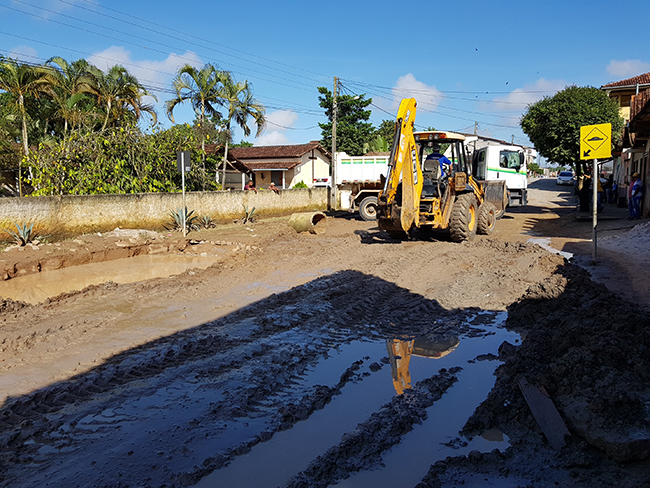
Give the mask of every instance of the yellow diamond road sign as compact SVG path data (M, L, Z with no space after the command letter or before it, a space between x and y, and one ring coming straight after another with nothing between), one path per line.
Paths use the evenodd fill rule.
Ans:
M611 157L611 123L601 124L585 126L580 127L580 159L602 159Z

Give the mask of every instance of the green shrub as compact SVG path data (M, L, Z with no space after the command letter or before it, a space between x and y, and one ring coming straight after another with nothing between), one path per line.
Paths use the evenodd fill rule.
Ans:
M291 188L308 188L308 185L303 181L301 181L297 183Z

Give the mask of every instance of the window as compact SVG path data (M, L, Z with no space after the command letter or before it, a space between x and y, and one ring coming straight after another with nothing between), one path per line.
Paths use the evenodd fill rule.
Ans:
M499 163L500 167L504 168L513 169L517 169L521 167L519 153L516 151L500 151Z
M480 180L485 180L486 162L485 157L486 159L486 151L487 150L483 149L478 151L475 158L476 172L475 177Z

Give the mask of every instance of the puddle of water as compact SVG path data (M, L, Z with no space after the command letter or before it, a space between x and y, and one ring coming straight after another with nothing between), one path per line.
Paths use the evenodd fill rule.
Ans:
M48 298L54 297L60 294L82 289L91 285L96 285L110 281L123 284L176 275L193 268L204 269L221 260L219 256L157 255L144 255L98 263L93 263L34 274L16 278L0 282L0 296L33 304L41 302Z
M226 467L216 471L201 480L195 487L200 488L216 487L245 488L254 486L258 488L282 486L295 474L305 469L312 460L340 441L342 435L352 430L381 405L390 400L395 392L384 367L380 372L385 374L372 374L350 389L344 388L343 394L335 396L325 408L314 413L306 420L295 425L289 430L275 434L271 440L258 445L247 454L237 457ZM341 347L316 366L305 378L308 385L332 385L337 383L342 372L361 357L369 357L360 371L367 371L368 365L386 356L386 350L382 343L372 342L356 342Z
M200 488L227 486L233 488L254 486L261 488L284 486L292 476L307 468L310 462L340 442L342 436L351 431L394 396L418 381L436 374L439 369L460 366L459 381L438 401L428 409L428 419L402 439L401 443L382 456L386 467L380 470L362 472L340 482L336 486L371 486L375 487L414 486L426 473L432 463L447 456L464 454L474 449L487 452L497 448L505 450L509 445L507 437L492 432L468 442L467 446L456 449L442 445L458 437L458 433L474 410L487 396L495 381L493 374L499 363L495 360L467 362L482 354L497 353L499 345L505 340L515 343L519 336L494 326L485 326L489 333L476 337L449 338L440 346L415 341L357 342L343 346L320 363L305 378L309 385L335 384L341 372L355 360L368 356L359 372L368 372L369 365L389 355L390 363L357 383L349 384L322 409L312 414L309 419L296 424L288 431L277 433L268 441L257 445L247 454L238 456L227 466L203 478L196 486ZM505 320L505 314L498 314L495 320L501 322Z
M406 435L398 445L382 456L384 466L381 470L362 471L336 485L342 487L372 486L374 488L401 486L415 486L427 472L431 464L451 456L457 456L466 454L473 450L488 452L496 449L505 450L509 445L507 436L495 436L490 432L483 436L474 438L463 447L448 447L443 444L459 437L459 432L479 404L485 399L495 383L494 373L499 361L482 361L468 362L480 354L497 353L499 345L506 340L512 343L520 336L512 332L495 328L489 331L497 333L473 338L462 338L454 353L443 358L437 363L447 368L457 365L464 369L458 374L458 381L428 411L428 419L420 425L415 425L413 431ZM414 369L411 374L419 374Z

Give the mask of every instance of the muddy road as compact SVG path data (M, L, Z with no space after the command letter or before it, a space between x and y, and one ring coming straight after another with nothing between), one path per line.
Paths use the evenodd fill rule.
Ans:
M444 486L646 486L648 479L649 328L647 313L591 279L587 272L528 240L544 238L556 249L583 245L589 235L575 221L567 193L544 181L533 184L530 207L508 213L491 237L478 236L472 243L454 244L441 235L422 234L409 243L393 240L370 224L341 213L330 218L324 235L298 234L281 219L227 226L190 235L191 242L167 235L83 236L60 245L5 253L6 268L18 276L6 282L5 298L23 299L33 286L18 281L38 276L40 292L51 297L36 305L5 299L0 317L0 486L203 486L207 487ZM516 385L521 377L546 390L556 404L571 433L563 450L551 449ZM158 277L131 283L139 254L162 256ZM57 271L27 272L46 268L41 263L66 261L73 264ZM187 270L167 278L182 262Z

